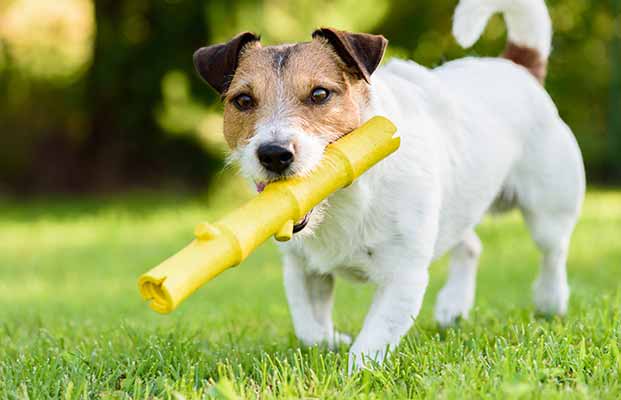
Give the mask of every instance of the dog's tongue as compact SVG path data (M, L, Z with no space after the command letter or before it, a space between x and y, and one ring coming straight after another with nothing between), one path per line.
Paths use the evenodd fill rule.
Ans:
M257 192L260 193L265 189L266 185L266 183L264 182L255 182Z

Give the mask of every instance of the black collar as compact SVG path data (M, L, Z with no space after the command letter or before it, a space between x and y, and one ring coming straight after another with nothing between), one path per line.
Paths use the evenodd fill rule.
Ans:
M295 224L293 228L293 232L294 234L299 232L303 230L307 225L310 219L310 216L312 212L312 211L313 210L309 211L299 223Z

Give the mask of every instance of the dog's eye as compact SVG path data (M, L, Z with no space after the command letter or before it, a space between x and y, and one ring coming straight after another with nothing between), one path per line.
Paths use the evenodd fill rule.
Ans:
M317 105L322 104L326 102L330 96L330 91L322 87L316 87L311 91L310 98L309 98L311 103Z
M237 109L241 111L247 111L255 107L255 102L254 100L250 95L246 94L241 94L233 98L232 102Z

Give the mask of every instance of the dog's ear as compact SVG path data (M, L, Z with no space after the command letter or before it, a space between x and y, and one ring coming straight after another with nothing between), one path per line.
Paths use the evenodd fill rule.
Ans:
M242 51L247 44L260 41L260 37L250 32L244 32L239 34L227 43L213 45L201 48L194 53L193 59L195 68L202 79L215 89L218 93L222 94L227 90L233 76L238 65L238 61Z
M352 33L331 28L322 28L313 32L312 36L314 39L320 37L325 38L346 65L354 70L359 77L370 83L370 77L380 63L388 43L387 39L381 35L376 35L361 33Z

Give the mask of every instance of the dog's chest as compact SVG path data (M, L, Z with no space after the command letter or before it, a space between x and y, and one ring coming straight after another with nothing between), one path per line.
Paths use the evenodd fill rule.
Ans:
M323 219L312 235L296 243L296 251L305 261L305 267L310 271L322 274L333 273L352 280L363 281L368 279L377 245L382 236L377 207L372 204L371 186L363 181L341 191L330 198L326 207L322 211Z
M306 266L307 270L317 273L322 274L334 273L349 280L358 281L367 281L373 264L373 255L374 251L371 246L367 246L355 240L339 240L336 237L328 243L313 243L306 247Z

